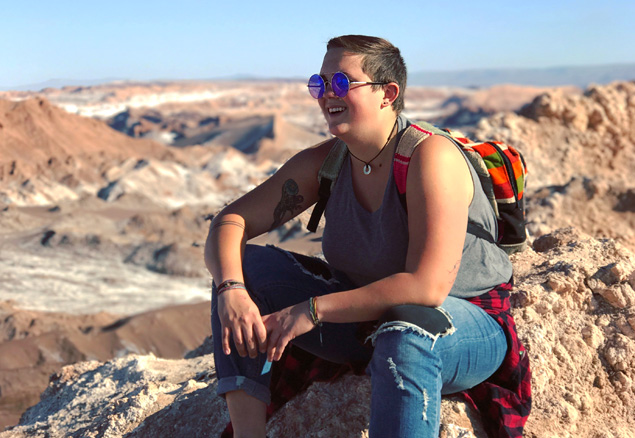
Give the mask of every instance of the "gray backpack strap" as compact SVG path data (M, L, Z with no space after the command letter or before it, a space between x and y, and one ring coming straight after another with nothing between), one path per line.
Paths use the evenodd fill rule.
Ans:
M346 144L337 138L325 160L324 160L318 174L318 180L321 184L322 179L327 179L331 181L331 189L338 176L345 158L348 154L348 150Z
M426 131L433 133L433 134L442 135L449 138L449 134L441 129L427 122L423 121L415 121L414 124Z
M330 196L333 187L336 181L344 161L348 154L347 144L336 138L334 144L329 152L318 173L319 188L318 193L319 198L313 210L307 227L310 232L315 232L326 207L327 202Z
M475 170L479 178L482 187L494 211L497 218L500 218L498 204L495 197L493 185L489 172L484 161L480 155L475 151L462 148L463 151Z

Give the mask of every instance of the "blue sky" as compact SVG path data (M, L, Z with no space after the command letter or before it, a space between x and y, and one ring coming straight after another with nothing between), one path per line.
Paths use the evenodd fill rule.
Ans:
M272 1L122 1L57 1L0 0L0 87L10 87L61 78L84 80L110 78L142 80L216 78L243 75L270 77L306 77L319 69L327 39L340 34L361 33L385 37L400 48L410 71L569 66L635 62L635 3L631 0L578 1L534 0L527 2L458 0L453 2L407 1L395 2L369 0L365 1L345 0L325 2L294 0Z

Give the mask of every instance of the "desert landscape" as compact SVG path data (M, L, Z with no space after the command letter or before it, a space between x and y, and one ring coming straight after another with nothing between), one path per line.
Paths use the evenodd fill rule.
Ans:
M203 247L211 217L226 204L265 179L296 152L329 137L323 120L303 81L231 81L116 82L101 85L0 92L0 438L36 437L218 436L229 420L222 400L215 396L216 379L210 340L210 276L203 263ZM635 438L635 205L635 82L619 81L600 86L547 88L500 84L488 88L412 87L407 90L405 114L413 120L424 120L461 130L474 139L497 139L513 144L524 154L529 170L526 193L530 248L511 257L515 268L514 316L533 368L533 410L526 426L525 437ZM268 436L365 437L368 425L370 384L367 377L350 374L333 383L316 383L277 412L268 423ZM306 232L307 214L256 240L313 255L320 254L320 235ZM460 399L450 397L443 401L442 437L484 437L482 423Z

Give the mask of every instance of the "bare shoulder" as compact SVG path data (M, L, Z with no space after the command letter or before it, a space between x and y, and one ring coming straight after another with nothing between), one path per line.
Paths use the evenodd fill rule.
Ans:
M268 187L275 186L271 189L275 192L281 187L285 187L291 184L297 187L303 194L311 199L314 191L317 195L317 174L322 164L335 142L331 139L304 149L299 152L282 165L274 175L260 186Z
M317 176L321 166L335 142L333 139L331 139L306 148L297 153L281 166L271 179L278 183L286 181L288 178L292 178L300 183L302 180L306 184L310 185L314 180L317 185Z
M418 155L430 162L442 162L446 160L463 160L463 156L456 145L449 139L441 135L432 135L421 142L421 143L415 150L413 156Z
M473 184L466 158L456 145L446 137L439 135L433 135L422 141L413 153L408 174L408 184L415 190L426 190L434 187L458 190L466 194L470 202L473 195Z
M442 136L434 135L421 142L413 153L408 169L406 194L408 210L409 243L406 269L428 285L428 289L437 302L442 302L450 291L459 269L465 239L471 199L473 194L473 185L467 163L462 153L452 141Z
M304 149L297 153L292 159L293 160L305 162L310 163L318 163L320 166L326 158L335 143L336 139L332 138L317 144Z
M284 164L268 179L223 209L223 214L237 214L244 219L248 229L248 236L252 238L277 227L296 216L316 202L318 197L318 180L317 175L321 165L326 157L334 142L328 140L298 152Z

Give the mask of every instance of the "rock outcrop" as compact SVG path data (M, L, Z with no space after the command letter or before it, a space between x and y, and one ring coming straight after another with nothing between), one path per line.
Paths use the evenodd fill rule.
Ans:
M14 102L0 99L0 144L2 148L0 159L0 203L39 204L54 202L60 199L76 199L80 193L89 192L101 182L101 173L114 164L131 157L176 160L179 151L172 151L163 145L154 141L132 139L111 129L103 122L70 114L42 98Z
M592 86L581 95L572 94L560 89L540 95L517 113L501 113L480 121L474 133L475 138L501 140L517 147L525 156L529 169L527 192L529 231L536 237L562 227L572 226L593 236L614 238L635 250L635 187L632 176L635 160L635 82L619 82L604 86Z
M635 256L629 249L610 239L595 239L569 227L541 237L534 242L533 248L512 256L516 274L516 285L512 300L520 336L530 354L533 371L534 408L526 426L525 437L635 438L635 396L633 390L635 368ZM160 360L152 356L127 356L104 363L84 362L66 367L52 378L39 403L24 414L19 425L1 434L1 438L75 436L131 437L150 436L215 436L226 425L227 417L223 401L213 396L216 382L212 357L204 346L184 360ZM370 386L367 377L347 376L332 384L316 383L281 409L268 423L269 436L344 437L367 437ZM484 437L479 419L458 400L449 398L443 401L442 437Z
M533 102L523 107L518 114L506 112L481 121L477 127L475 134L478 138L497 138L517 146L524 152L529 164L533 183L543 185L561 185L567 183L572 177L581 175L590 178L601 177L613 182L627 180L635 152L635 82L620 82L604 86L592 86L581 95L575 95L562 90L555 90L536 97ZM557 162L557 172L553 170Z
M46 388L49 376L65 365L88 360L103 361L132 354L143 354L152 353L163 358L178 359L201 342L209 332L209 303L174 306L126 317L117 316L103 312L91 315L77 315L24 310L17 309L8 303L0 302L0 425L15 424L26 408L37 403L40 393Z

